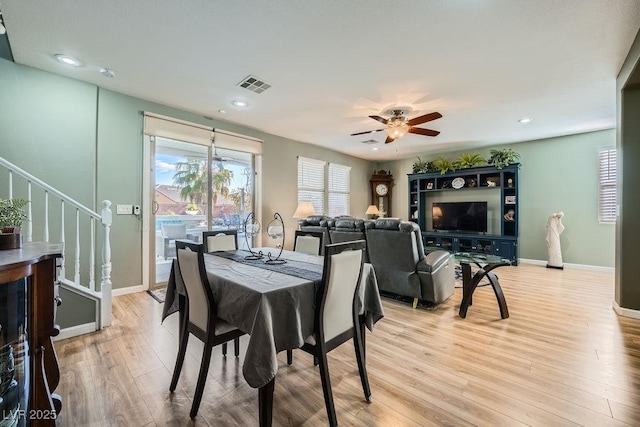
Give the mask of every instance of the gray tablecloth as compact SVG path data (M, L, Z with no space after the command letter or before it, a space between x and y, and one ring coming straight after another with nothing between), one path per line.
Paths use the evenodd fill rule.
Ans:
M207 254L205 260L208 277L216 299L218 316L250 335L249 342L243 366L243 375L250 386L256 388L262 387L275 377L278 368L277 353L289 349L295 349L302 346L306 338L312 334L314 323L314 300L315 288L312 281L241 263L221 257ZM367 327L371 330L376 322L383 317L383 311L374 270L370 264L365 264L360 291L361 312L365 317ZM184 294L184 288L178 274L172 274L167 289L163 318L177 310L177 305L173 300L178 293ZM283 258L322 265L323 257L288 251L283 251Z

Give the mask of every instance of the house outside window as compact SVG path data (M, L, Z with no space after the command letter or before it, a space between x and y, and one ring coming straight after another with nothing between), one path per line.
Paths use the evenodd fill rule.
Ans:
M298 157L298 203L302 201L311 201L314 207L316 214L332 216L349 215L350 209L350 167L346 166L303 157Z
M598 211L600 223L615 223L617 211L617 198L616 175L616 148L604 148L599 150L599 204Z

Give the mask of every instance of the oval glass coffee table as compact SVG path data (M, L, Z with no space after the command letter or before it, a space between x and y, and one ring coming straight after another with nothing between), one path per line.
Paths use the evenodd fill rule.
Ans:
M454 254L455 260L459 262L462 270L463 290L463 297L459 312L460 317L465 318L467 313L468 307L472 305L472 297L475 290L482 279L486 277L494 290L500 311L502 320L508 318L509 314L505 297L496 275L492 271L499 267L512 265L509 260L494 255L475 253L461 252ZM474 264L479 268L472 276L471 265Z

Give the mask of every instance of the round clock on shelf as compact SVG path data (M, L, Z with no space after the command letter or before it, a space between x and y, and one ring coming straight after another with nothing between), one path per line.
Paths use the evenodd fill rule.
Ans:
M388 217L392 216L391 211L391 203L393 179L391 173L384 170L374 171L374 172L370 180L372 192L372 204L376 206L380 212L380 217Z

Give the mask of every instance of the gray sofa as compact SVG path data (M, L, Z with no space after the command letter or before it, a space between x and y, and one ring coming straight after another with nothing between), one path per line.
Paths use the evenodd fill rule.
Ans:
M441 304L453 294L455 286L455 268L449 252L442 250L437 250L425 255L420 230L417 224L393 219L364 220L347 217L333 218L322 216L313 216L299 222L302 231L320 231L325 234L323 245L363 239L367 241L366 261L373 264L380 290L402 296L414 298L414 305L420 300Z
M449 252L440 250L432 252L425 257L420 230L417 224L393 219L380 219L365 222L365 230L369 258L374 267L380 290L400 295L414 298L414 306L421 300L437 303L441 303L453 295L455 286L455 272L454 263Z
M352 218L338 218L334 219L329 219L327 223L331 244L360 240L366 240L365 229L365 220ZM368 251L365 251L365 262L369 262Z

